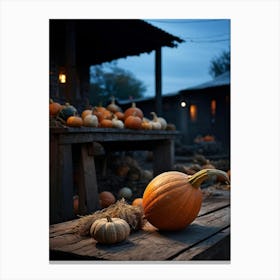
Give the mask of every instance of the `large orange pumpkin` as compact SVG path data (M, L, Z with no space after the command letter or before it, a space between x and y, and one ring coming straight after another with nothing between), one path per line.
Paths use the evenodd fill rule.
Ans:
M200 188L201 183L210 176L217 175L223 176L228 180L226 173L220 170L214 169L203 169L190 177L186 174L181 172L175 171L164 172L153 179L146 188L143 195L143 207L145 216L148 221L160 230L181 230L190 224L197 216L200 210L202 202L202 192Z

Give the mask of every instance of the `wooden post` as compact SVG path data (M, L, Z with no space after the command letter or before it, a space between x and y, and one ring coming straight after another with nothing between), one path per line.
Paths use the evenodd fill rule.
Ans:
M91 213L99 209L100 209L97 180L96 175L94 157L90 153L88 149L91 144L92 146L92 143L85 143L81 145L81 156L80 161L81 159L80 165L81 163L82 174L80 174L82 178L81 179L82 186L79 186L79 195L82 195L84 199L85 198L87 213Z
M66 82L65 86L66 90L66 95L65 97L67 101L74 104L75 102L77 90L77 82L76 61L76 35L75 24L74 22L70 22L66 24L66 34L65 45L66 67Z
M71 220L74 216L73 205L73 180L72 176L73 172L72 155L72 144L62 145L59 144L58 147L59 166L58 168L59 172L57 188L60 188L60 200L59 198L60 206L60 217L61 221Z
M174 162L174 141L170 140L164 140L159 143L153 151L154 155L154 165L153 169L154 175L155 176L159 175L160 173L172 170L172 169Z
M156 110L157 115L160 116L162 115L162 66L161 51L161 47L160 47L155 50L155 90L156 96L155 100Z

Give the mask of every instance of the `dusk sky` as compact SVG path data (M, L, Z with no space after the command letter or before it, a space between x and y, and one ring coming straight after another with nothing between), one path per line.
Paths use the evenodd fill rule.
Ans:
M145 20L149 23L163 30L184 40L185 42L178 44L177 48L164 47L162 50L162 90L163 94L173 93L173 92L211 80L212 78L209 73L210 62L213 58L218 56L224 51L230 50L230 20L226 19L157 19L153 20ZM146 85L147 89L145 96L152 96L155 94L154 71L155 63L154 65L155 56L154 52L147 54L143 54L139 56L133 56L123 59L117 60L118 66L132 72L136 78L142 81Z

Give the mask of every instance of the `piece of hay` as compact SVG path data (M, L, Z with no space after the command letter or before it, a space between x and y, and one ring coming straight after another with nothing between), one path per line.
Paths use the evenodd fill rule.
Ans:
M73 231L75 233L77 233L82 236L86 236L90 234L90 228L93 222L101 218L106 218L108 215L112 218L120 218L125 220L129 225L132 231L136 231L142 228L144 224L143 211L140 207L131 205L127 203L123 198L115 203L104 209L97 211L92 214L81 217L78 221L77 225L74 226Z

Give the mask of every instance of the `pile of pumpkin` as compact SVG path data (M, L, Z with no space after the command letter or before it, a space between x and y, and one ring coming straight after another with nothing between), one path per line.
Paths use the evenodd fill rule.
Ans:
M133 102L130 108L127 109L123 112L121 108L115 103L114 97L111 102L107 107L99 106L93 107L95 108L86 109L79 115L76 108L72 105L68 103L62 105L57 102L54 102L51 98L50 102L49 107L50 116L60 121L64 124L71 127L79 127L83 126L88 127L116 128L120 129L124 128L133 129L156 130L176 130L175 126L172 124L168 124L166 120L162 117L158 117L155 112L150 112L153 118L151 119L144 117L143 111Z
M126 239L132 231L141 229L145 223L147 221L159 230L170 231L175 231L184 229L195 220L200 210L203 197L200 185L206 180L213 176L221 176L229 183L228 175L223 171L215 169L203 169L190 176L182 172L174 171L170 171L160 174L150 181L145 190L142 198L135 199L130 206L124 199L120 200L101 210L89 215L80 218L74 230L81 235L89 235L99 242L109 244L120 242Z

